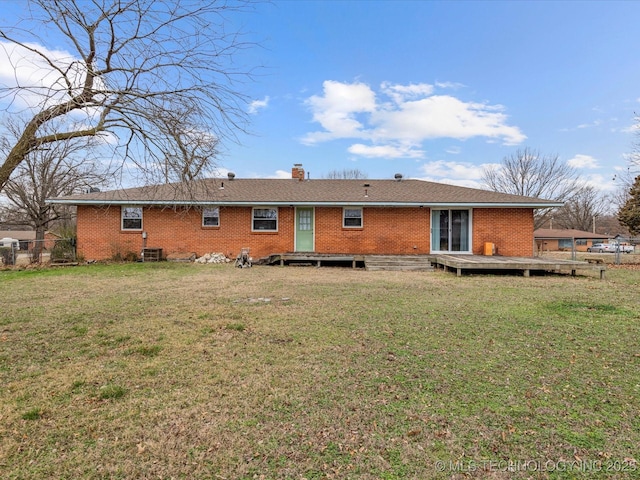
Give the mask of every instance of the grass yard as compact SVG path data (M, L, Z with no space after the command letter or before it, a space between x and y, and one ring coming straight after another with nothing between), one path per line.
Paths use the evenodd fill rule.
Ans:
M640 270L611 269L603 282L593 277L462 276L439 272L370 272L340 268L200 266L164 263L0 272L0 477L5 478L317 479L544 478L640 478Z

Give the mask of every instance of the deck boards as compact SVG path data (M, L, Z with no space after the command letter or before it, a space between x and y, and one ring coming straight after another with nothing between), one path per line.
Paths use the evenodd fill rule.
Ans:
M446 270L455 270L457 275L461 276L464 271L511 271L520 272L527 278L532 271L544 272L569 273L574 276L577 271L583 271L598 272L600 279L604 279L606 268L605 264L590 263L585 261L577 261L536 257L522 257L488 256L461 254L441 254L408 256L404 255L368 255L346 254L323 254L311 252L283 253L271 254L264 263L285 265L286 264L311 264L319 267L328 264L344 263L355 268L357 264L363 262L366 266L367 260L371 264L382 262L388 264L386 269L391 270L389 266L395 258L400 266L403 263L407 264L407 258L411 257L429 262ZM418 269L414 265L405 270Z
M531 271L535 271L570 272L573 276L579 270L595 271L599 273L600 279L604 279L604 275L606 270L606 265L602 264L594 264L587 262L556 259L550 259L539 257L512 257L445 254L447 255L435 255L432 261L436 264L445 268L455 269L458 276L461 276L463 270L513 270L522 272L524 276L529 276Z

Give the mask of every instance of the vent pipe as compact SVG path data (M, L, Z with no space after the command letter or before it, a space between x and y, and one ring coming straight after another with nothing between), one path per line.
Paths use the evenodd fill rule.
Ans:
M396 173L394 177L396 181L402 181L403 177L404 176L400 173Z
M228 177L229 181L233 181L235 177L235 173L231 172L228 172Z

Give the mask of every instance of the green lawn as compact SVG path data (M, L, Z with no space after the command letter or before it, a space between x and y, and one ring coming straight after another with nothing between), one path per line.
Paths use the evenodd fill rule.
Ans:
M0 272L0 477L5 478L149 478L273 479L356 478L360 479L499 478L640 478L640 330L640 271L611 269L603 282L592 276L457 276L448 273L378 272L337 268L205 266L163 263L148 263Z

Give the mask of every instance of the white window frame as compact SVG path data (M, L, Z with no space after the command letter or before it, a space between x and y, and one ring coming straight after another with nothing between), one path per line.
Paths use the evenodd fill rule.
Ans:
M143 207L135 206L121 206L121 230L126 231L141 231L143 228ZM137 220L138 218L140 222L140 226L134 228L125 226L125 220ZM139 212L139 216L130 216L134 211ZM126 214L129 213L129 215Z
M216 227L220 227L220 211L219 207L205 207L202 211L202 227L208 227L206 228ZM216 219L216 224L207 224L204 219ZM216 214L212 214L213 211Z
M352 228L356 229L363 228L363 207L343 207L342 224L343 228ZM347 218L351 219L355 219L359 218L359 225L347 225L346 220ZM359 216L353 216L347 217L347 211L359 211L360 215Z
M278 217L279 213L278 211L278 207L253 207L252 210L252 225L251 223L252 232L278 232ZM256 221L275 221L275 229L256 228ZM261 210L271 210L275 212L274 217L256 217L256 212Z

